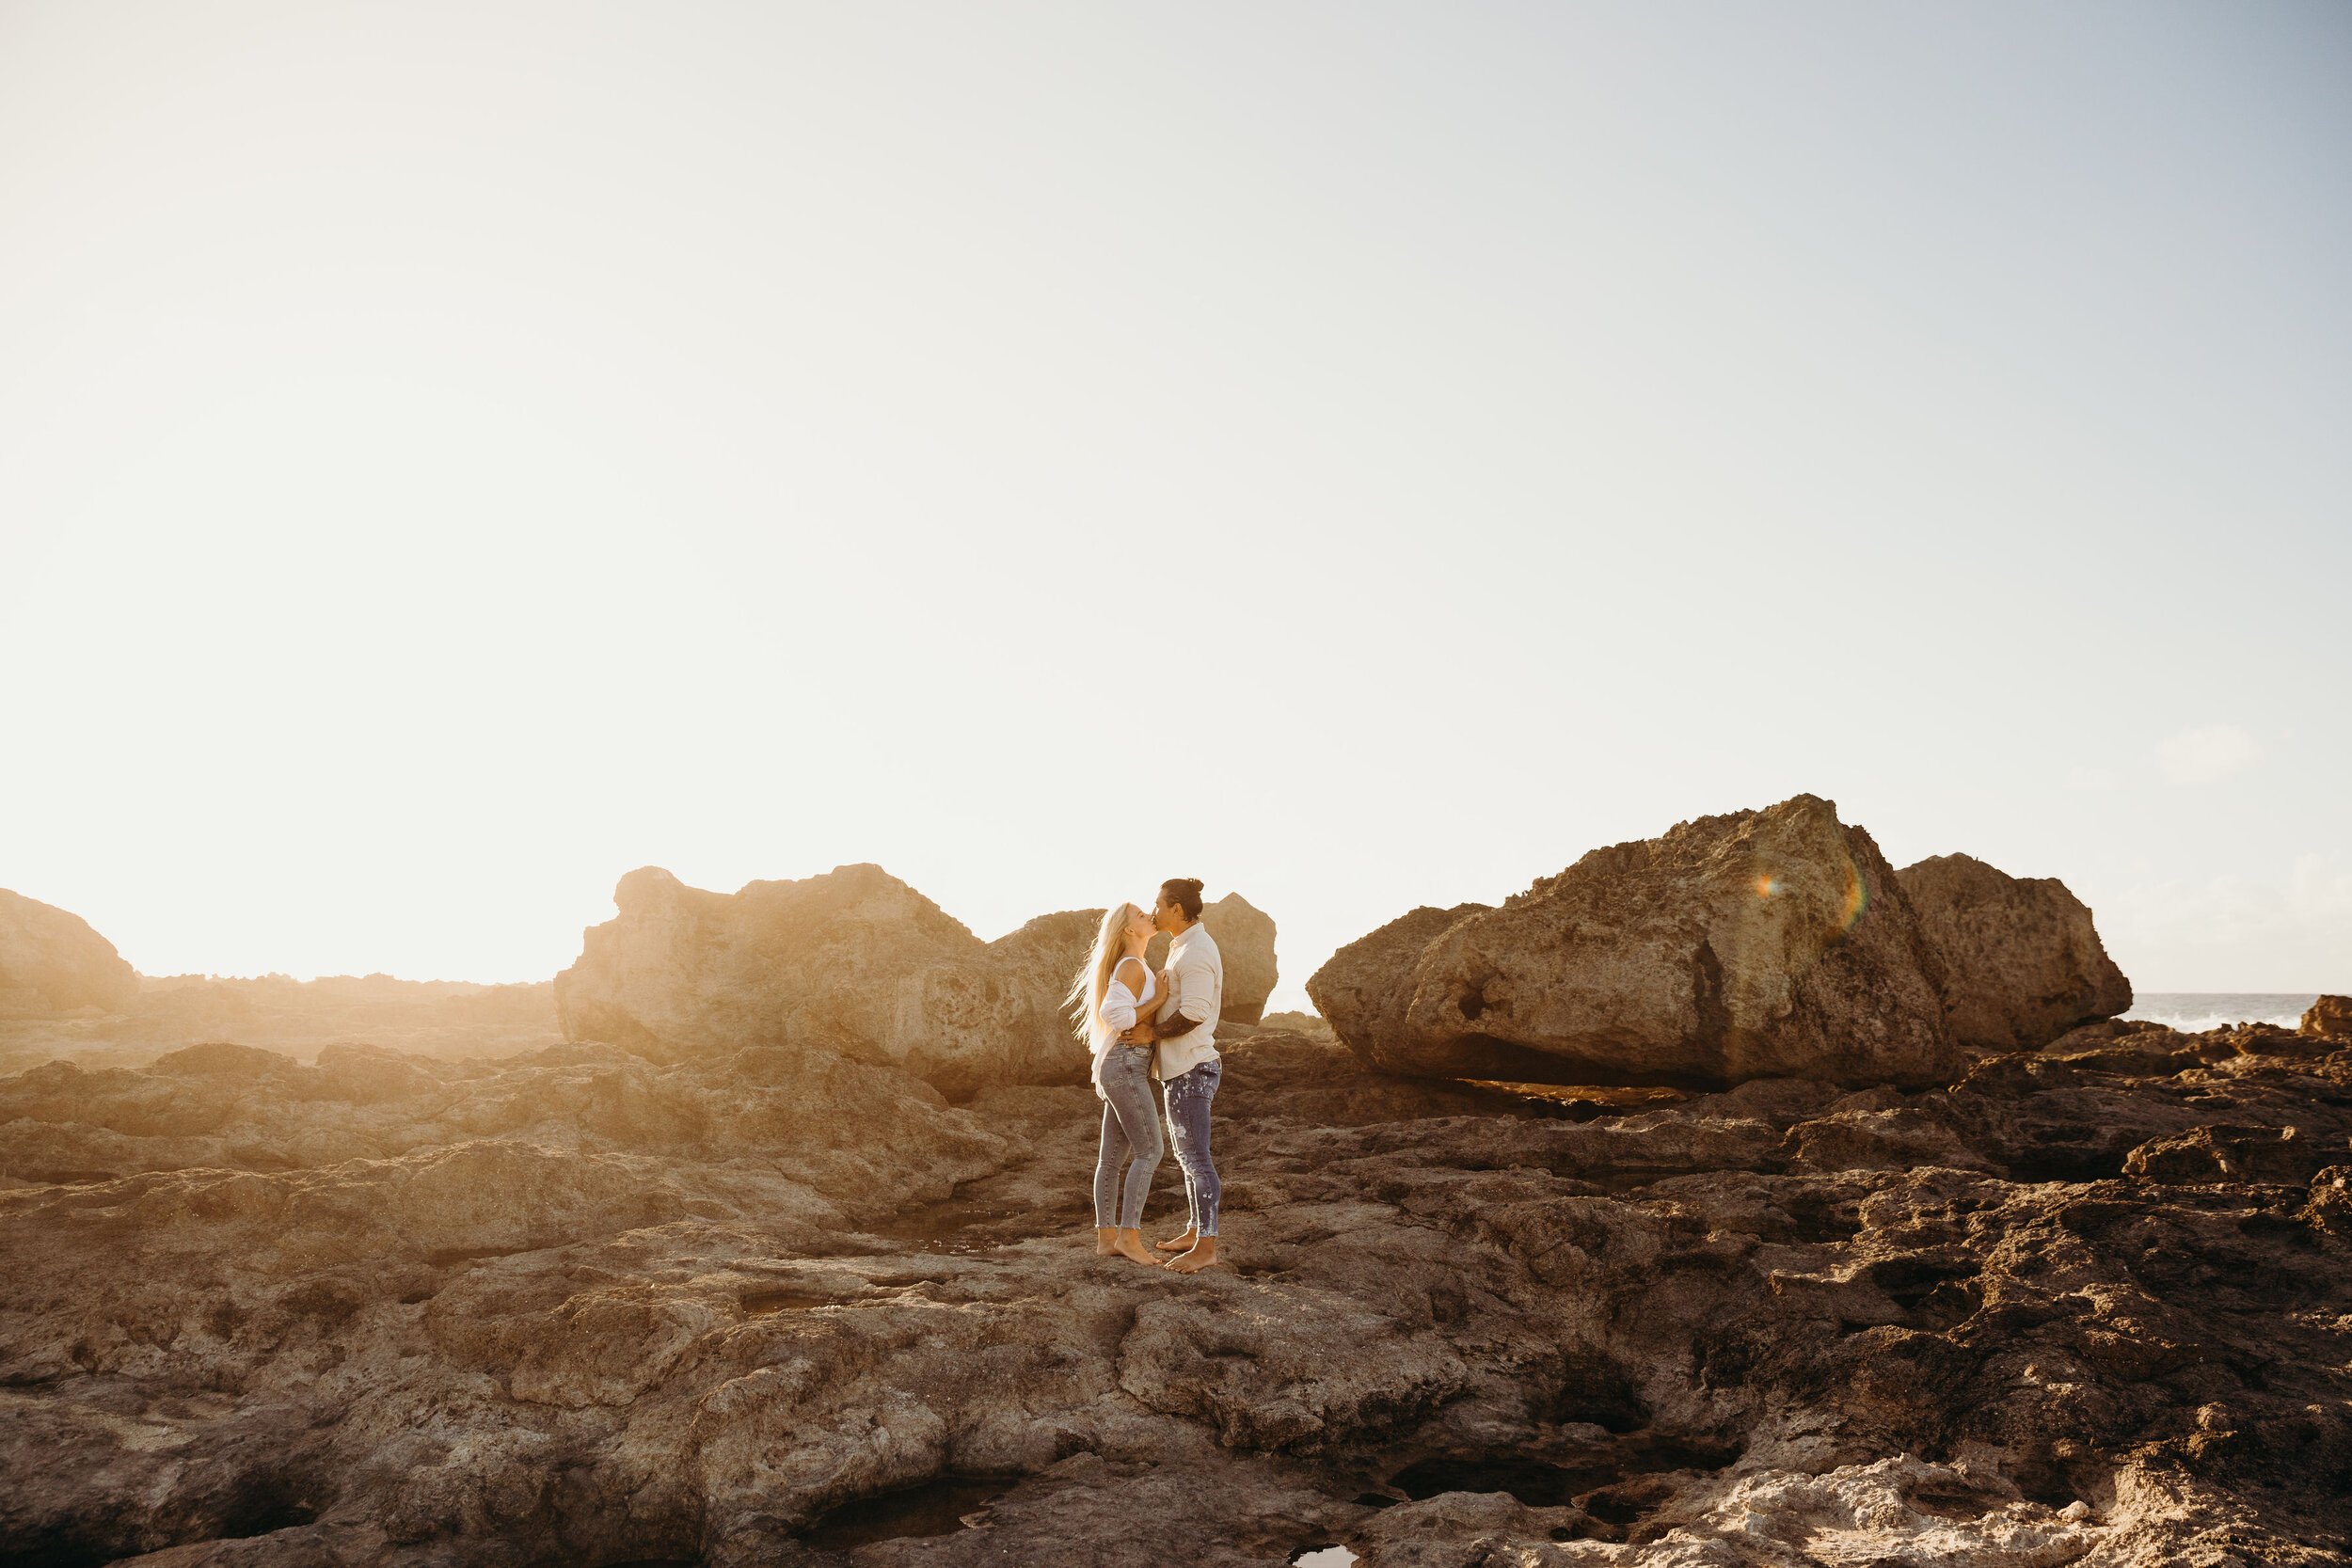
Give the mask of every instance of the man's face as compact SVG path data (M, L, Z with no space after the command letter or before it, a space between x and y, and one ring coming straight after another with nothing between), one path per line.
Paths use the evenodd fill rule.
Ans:
M1175 904L1164 892L1156 898L1153 910L1153 923L1156 930L1172 933L1180 931L1187 922L1180 905Z

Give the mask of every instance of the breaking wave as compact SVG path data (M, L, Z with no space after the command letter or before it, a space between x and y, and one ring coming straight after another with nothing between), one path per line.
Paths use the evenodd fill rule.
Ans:
M2184 1033L2194 1033L2248 1022L2266 1022L2294 1029L2319 993L2146 993L2136 996L2135 1005L2123 1017L2161 1022Z

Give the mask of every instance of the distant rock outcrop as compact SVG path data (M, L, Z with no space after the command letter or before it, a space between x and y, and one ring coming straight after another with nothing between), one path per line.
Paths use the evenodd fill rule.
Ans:
M2307 1036L2352 1038L2352 997L2329 994L2318 996L2300 1020L2298 1033Z
M733 895L692 888L656 866L630 872L614 890L618 918L586 931L581 957L554 983L558 1015L567 1038L615 1043L664 1063L757 1044L828 1043L898 1065L959 1096L993 1084L1053 1082L1083 1075L1087 1058L1058 1006L1071 976L1082 963L1099 913L1073 911L1041 917L993 943L984 942L922 895L877 866L860 863L800 880L753 881Z
M1681 823L1661 838L1598 849L1496 910L1420 911L1338 953L1307 986L1320 1011L1369 1064L1421 1074L1566 1083L1724 1085L1769 1076L1801 1076L1845 1084L1916 1086L1949 1082L1962 1059L1945 1021L1939 959L1918 927L1899 882L1866 832L1840 824L1832 802L1803 795L1770 808Z
M122 1007L138 990L137 974L113 945L78 915L7 890L0 890L0 1017L34 1018L57 1016L89 1006L110 1011Z
M138 977L135 992L119 1002L62 1016L9 1017L0 1008L0 1074L64 1056L85 1067L145 1065L164 1050L224 1039L307 1057L333 1045L362 1043L424 1053L448 1060L490 1059L560 1043L550 980L510 984L400 980L385 974L323 976L310 981L272 974L244 978L189 974Z
M2081 1025L2124 1012L2134 1001L2131 984L2104 950L2089 910L2057 879L2017 879L1963 853L1925 859L1897 873L1925 935L1937 951L1945 973L1944 993L1950 1030L1963 1047L1999 1051L2038 1049Z

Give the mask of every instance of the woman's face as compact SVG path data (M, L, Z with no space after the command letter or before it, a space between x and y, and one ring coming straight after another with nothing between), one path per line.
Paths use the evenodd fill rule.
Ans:
M1127 938L1148 940L1153 934L1154 928L1152 918L1131 903L1126 909L1126 918L1122 929Z

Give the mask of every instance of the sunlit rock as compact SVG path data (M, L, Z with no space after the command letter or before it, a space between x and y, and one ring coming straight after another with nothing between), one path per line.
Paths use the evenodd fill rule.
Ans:
M899 1065L960 1096L988 1084L1070 1081L1084 1075L1087 1059L1059 1007L1095 928L1084 911L1041 917L993 943L984 942L929 899L875 865L851 865L801 880L752 882L732 895L692 888L655 866L629 873L614 890L618 918L586 931L581 957L555 980L558 1013L568 1038L609 1041L663 1062L758 1045L827 1041Z
M1899 880L1865 831L1839 823L1833 803L1803 795L1771 808L1681 823L1661 838L1598 849L1496 909L1422 910L1342 950L1307 986L1320 1011L1368 1064L1413 1073L1553 1083L1727 1085L1770 1075L1916 1086L1949 1081L1962 1060L1944 1019L1939 958L1923 938Z
M339 1046L311 1065L240 1045L200 1045L137 1070L51 1065L0 1081L1 1559L90 1563L161 1552L157 1568L482 1568L521 1562L1016 1562L1044 1568L1280 1562L1336 1548L1361 1562L2136 1563L2320 1560L2352 1526L2340 1487L2352 1445L2337 1386L2352 1351L2352 1166L2304 1167L2352 1132L2352 1057L2244 1030L1988 1059L1960 1087L1914 1093L1775 1078L1636 1110L1375 1072L1336 1041L1266 1027L1234 1037L1216 1106L1228 1267L1185 1279L1094 1255L1086 1192L1098 1104L1087 1085L985 1087L961 1108L907 1070L818 1045L765 1045L662 1063L586 1041L489 1063ZM1182 1188L1164 1168L1147 1229L1181 1224Z
M1998 1051L2039 1048L2085 1024L2126 1011L2134 1000L2131 985L2104 949L2089 910L2057 879L2018 879L1963 853L1926 859L1897 872L1921 928L1942 963L1947 1017L1953 1035L1963 1047Z
M0 888L0 1017L39 1018L90 1008L111 1011L123 1006L139 989L135 972L108 941L78 915Z
M1201 921L1218 946L1224 975L1222 1017L1241 1023L1257 1024L1278 981L1275 921L1236 892L1202 906Z
M2352 1039L2352 997L2329 994L2319 996L2301 1017L2297 1032L2306 1036Z

